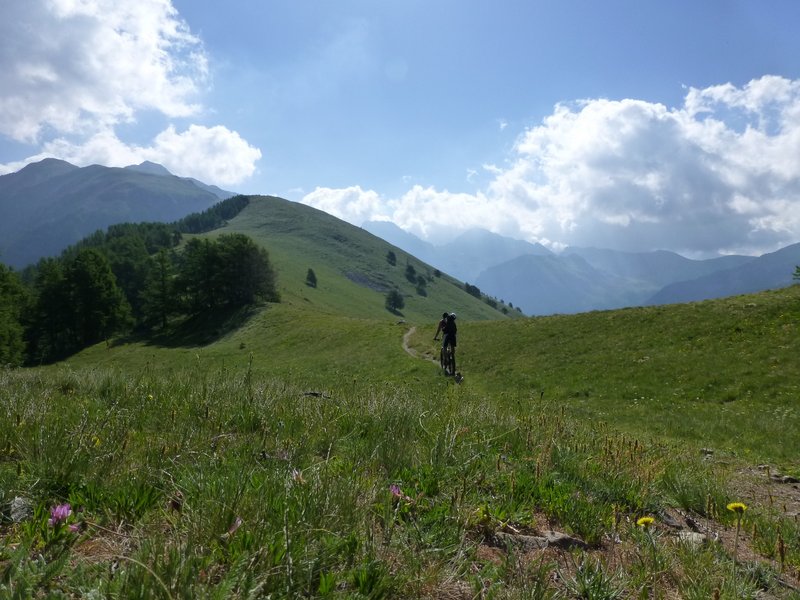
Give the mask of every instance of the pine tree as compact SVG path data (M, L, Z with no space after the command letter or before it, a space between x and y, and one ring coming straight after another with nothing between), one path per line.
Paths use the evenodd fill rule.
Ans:
M313 269L309 268L307 272L306 280L306 284L310 287L315 288L317 287L317 278Z
M24 331L21 321L21 316L26 309L27 299L27 293L16 273L0 262L0 366L8 365L13 366L19 366L23 363L25 350Z
M387 293L385 302L385 306L390 312L396 313L400 310L405 307L405 302L403 296L398 290L394 289Z
M98 342L126 328L130 323L130 307L117 283L107 258L97 249L82 250L67 266L65 277L70 304L76 344L78 348Z

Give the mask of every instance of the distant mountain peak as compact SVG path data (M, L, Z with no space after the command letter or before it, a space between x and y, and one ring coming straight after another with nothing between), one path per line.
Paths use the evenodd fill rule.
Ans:
M149 161L145 161L137 165L130 165L124 168L126 169L149 174L163 176L172 176L172 173L160 164Z

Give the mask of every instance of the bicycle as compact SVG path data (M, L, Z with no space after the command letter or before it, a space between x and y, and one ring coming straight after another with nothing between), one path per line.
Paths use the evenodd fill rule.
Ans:
M456 370L455 347L449 343L444 345L440 351L440 364L446 375L454 376L456 374Z

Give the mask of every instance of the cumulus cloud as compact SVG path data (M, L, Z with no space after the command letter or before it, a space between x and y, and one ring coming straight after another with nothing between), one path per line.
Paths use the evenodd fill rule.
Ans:
M370 190L364 190L359 186L353 186L346 188L337 189L322 187L318 187L313 191L303 197L302 202L341 219L360 226L365 221L373 219L383 212L382 208L383 202L377 192Z
M172 125L158 135L149 148L128 144L119 139L115 128L120 124L133 122L141 111L155 112L173 120L197 117L203 113L199 98L208 81L208 59L200 40L180 17L170 0L140 0L133 2L110 0L31 0L7 3L0 25L0 133L14 140L40 146L40 153L17 163L0 166L0 172L6 172L43 157L54 156L81 165L95 162L112 166L155 159L180 175L202 176L206 182L233 184L252 174L261 152L249 146L238 134L223 127L190 126L179 134Z
M591 99L560 105L538 125L521 132L506 164L484 166L493 179L483 192L459 194L416 186L401 197L373 199L371 219L389 219L427 239L434 239L438 227L457 229L481 226L502 234L540 242L557 249L566 245L589 245L635 251L669 249L698 257L724 253L759 253L800 241L800 82L768 75L739 88L730 84L687 90L684 105L675 108L634 99ZM347 214L345 197L323 199L320 195L303 201L325 203L334 213Z

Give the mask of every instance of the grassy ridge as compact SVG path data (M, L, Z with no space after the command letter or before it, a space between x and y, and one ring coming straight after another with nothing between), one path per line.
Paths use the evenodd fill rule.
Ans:
M465 292L457 281L444 274L436 277L434 268L408 255L379 238L314 208L273 197L255 196L242 212L216 233L236 232L248 235L266 247L277 270L280 289L284 302L294 305L310 305L315 311L368 319L396 320L397 316L388 312L384 306L385 293L395 287L405 296L406 305L400 316L413 322L422 322L437 318L445 310L459 310L464 318L476 320L494 320L506 318L504 314ZM418 275L428 276L427 295L422 297L404 275L408 264L412 265ZM308 287L305 283L308 268L313 268L318 280L318 289ZM397 262L393 267L385 260L389 250L395 251ZM516 310L509 310L509 316L519 316Z

